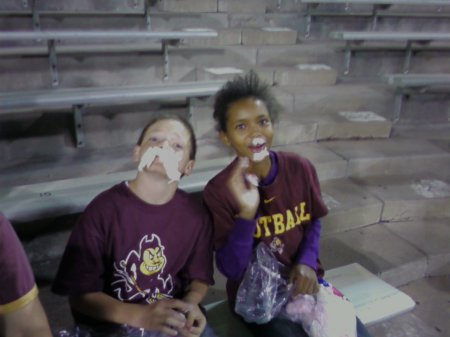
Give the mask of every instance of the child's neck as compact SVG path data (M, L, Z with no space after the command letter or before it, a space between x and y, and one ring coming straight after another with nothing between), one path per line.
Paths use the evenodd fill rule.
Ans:
M135 179L134 179L129 182L129 186L132 192L138 197L145 202L151 204L157 205L161 205L166 203L170 201L173 197L175 193L178 186L178 182L173 182L169 184L167 179L157 175L148 173L138 173Z

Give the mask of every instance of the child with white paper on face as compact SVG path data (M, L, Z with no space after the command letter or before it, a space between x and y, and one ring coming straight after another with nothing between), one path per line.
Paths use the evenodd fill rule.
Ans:
M132 327L169 336L197 337L205 334L206 320L199 306L207 291L209 285L213 283L211 227L208 216L201 205L178 187L180 178L192 172L196 151L196 141L192 126L184 119L177 116L160 116L147 123L133 151L133 159L138 165L138 172L134 179L120 183L98 195L88 206L73 230L61 262L52 291L62 295L68 295L75 322L95 333L110 334L124 327Z

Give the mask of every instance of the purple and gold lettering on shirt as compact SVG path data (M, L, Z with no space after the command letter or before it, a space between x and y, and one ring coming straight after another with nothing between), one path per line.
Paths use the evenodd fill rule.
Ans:
M299 206L295 206L294 210L287 209L285 213L275 213L271 215L262 216L258 218L258 220L254 236L254 238L269 237L273 235L279 235L291 230L295 228L296 225L302 225L305 221L309 221L311 219L311 215L305 211L306 207L306 202L301 202Z
M164 298L172 298L173 282L170 274L165 274L164 269L167 263L167 259L164 253L164 247L159 236L152 233L150 240L146 234L141 240L137 249L130 251L126 258L121 260L118 265L114 262L114 271L113 280L111 283L113 290L116 294L118 299L122 301L134 301L139 298L144 298L149 304Z

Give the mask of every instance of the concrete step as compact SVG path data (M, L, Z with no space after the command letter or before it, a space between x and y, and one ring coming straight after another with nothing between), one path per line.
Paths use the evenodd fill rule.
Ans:
M326 140L341 139L384 138L389 137L392 126L392 122L377 114L370 111L342 111L338 112L326 112L298 114L285 112L280 113L278 121L274 125L275 130L274 145L285 145ZM215 123L212 117L212 107L199 107L195 109L192 119L196 129L196 133L199 138L217 138L217 132L215 129ZM288 101L291 97L287 96L278 96L279 100L284 102L283 106L289 105Z
M303 124L314 123L317 127L315 138L318 141L338 139L354 139L377 138L389 138L393 123L384 117L372 111L344 111L326 112L312 112L295 114L289 114L286 119L290 119L293 124L296 121Z
M300 114L314 114L330 112L335 113L342 111L371 111L391 120L391 110L393 110L393 96L384 84L363 82L361 83L338 83L338 85L324 86L279 86L278 90L286 95L293 95L293 112Z
M113 46L120 49L109 53L99 52L96 45L87 46L82 53L72 53L68 49L66 54L64 50L64 46L58 55L57 66L59 78L59 88L72 87L112 86L136 85L163 82L164 63L160 45L128 44ZM212 47L204 48L180 46L181 47L169 47L169 61L168 82L175 82L196 80L196 67L233 66L251 67L256 63L257 47L242 46ZM0 77L0 91L47 89L51 87L51 75L49 70L47 53L43 47L41 55L23 58L18 56L10 56L2 58Z
M317 143L304 143L299 145L289 145L275 146L273 149L277 151L283 151L296 153L310 160L314 164L320 181L322 181L333 179L346 178L346 172L347 162L333 152L328 150L319 144Z
M340 141L324 142L323 145L345 159L349 161L348 172L349 176L354 177L358 177L384 175L406 174L418 172L431 172L442 171L442 167L450 167L450 153L431 143L426 140L414 139L379 139L375 140L346 140Z
M448 319L450 312L450 308L448 305L448 290L450 287L450 278L447 276L439 277L428 277L410 283L400 287L399 290L405 293L415 300L416 305L413 311L409 313L369 327L369 331L373 337L383 337L387 336L406 337L412 336L417 337L425 336L434 337L441 337L447 335L450 331L450 323Z
M352 229L358 228L376 223L380 221L381 214L383 207L383 202L347 178L340 179L328 180L321 182L322 197L329 210L329 214L323 219L322 233L337 233Z
M310 39L327 39L331 30L345 30L352 31L363 30L371 30L372 20L369 16L364 17L358 16L344 15L346 16L315 16L311 28ZM403 31L413 30L434 31L444 31L448 30L449 20L446 18L439 19L433 18L423 18L415 16L413 17L383 17L380 21L378 19L377 30L384 31L394 30ZM305 33L306 23L302 27L302 31ZM344 7L342 3L341 8Z
M297 32L292 29L284 27L274 27L268 26L260 28L247 28L243 29L242 34L242 44L247 45L292 45L296 44L297 40Z
M450 217L450 177L436 173L421 174L417 173L407 174L406 172L403 174L384 176L354 178L353 180L366 191L380 200L384 205L381 215L380 221L410 221L415 219L430 218L445 218Z
M368 225L383 221L410 221L428 218L440 219L445 218L450 218L450 179L441 177L431 174L422 174L417 173L410 175L399 175L343 179L326 180L321 183L323 198L329 209L329 215L323 219L323 233L335 233Z
M198 69L198 80L229 79L233 78L236 74L242 74L252 69L256 71L261 78L263 80L270 84L285 86L300 86L333 85L336 83L337 75L335 71L330 67L324 64L299 64L292 66L255 66L243 68L229 67L218 67Z
M450 249L447 243L450 236L450 226L449 217L441 220L434 220L430 219L410 222L377 223L366 227L333 234L323 234L321 244L321 259L326 269L332 268L355 262L359 263L390 284L395 286L399 286L430 275L449 275L449 262Z
M218 4L217 0L202 0L182 1L178 1L171 0L167 1L162 1L158 2L156 7L160 10L164 11L173 12L193 13L210 12L217 12L218 8Z

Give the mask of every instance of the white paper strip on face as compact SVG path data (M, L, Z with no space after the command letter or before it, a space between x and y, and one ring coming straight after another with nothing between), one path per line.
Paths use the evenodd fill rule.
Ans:
M178 165L182 158L183 153L174 151L171 147L166 145L163 147L151 147L147 149L141 159L138 167L138 171L142 172L145 167L149 167L154 161L157 156L158 156L165 170L167 175L170 180L169 183L180 180L182 174L179 172Z
M253 153L253 157L252 159L257 162L261 161L268 156L269 156L269 153L266 146L259 152L255 153ZM258 138L254 138L251 143L252 146L258 146L266 143L265 139L261 137L256 137Z

